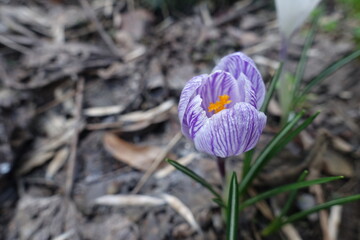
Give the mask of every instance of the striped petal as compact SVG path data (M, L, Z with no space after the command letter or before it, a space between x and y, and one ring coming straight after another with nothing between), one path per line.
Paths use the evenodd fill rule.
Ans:
M194 96L196 97L191 98L185 110L182 120L181 129L183 134L187 137L193 140L196 134L203 126L207 119L206 113L202 107L201 108L202 100L199 95Z
M226 109L212 116L211 118L207 119L201 128L196 134L194 140L195 146L199 151L208 153L220 157L226 157L238 155L251 149L255 146L259 139L266 122L266 117L264 113L260 112L249 103L238 103L230 109Z
M256 97L256 108L259 110L264 100L265 94L265 86L260 73L257 68L253 60L246 55L240 52L237 52L223 57L213 70L214 71L222 70L230 73L235 79L239 79L242 73L248 78L251 83L251 85Z
M204 79L209 75L206 74L205 74L198 76L194 77L187 82L184 88L181 92L179 104L178 109L178 114L180 122L184 121L183 120L186 108L189 103L190 99L194 94L198 88L201 84Z
M236 104L237 102L241 102L245 100L245 87L240 87L238 81L236 81L232 75L226 72L222 71L217 71L208 76L208 77L197 90L196 92L202 99L202 107L206 112L207 116L210 117L215 113L206 111L210 104L215 102L219 100L219 96L226 95L230 96L231 103L227 104L226 108L230 108Z

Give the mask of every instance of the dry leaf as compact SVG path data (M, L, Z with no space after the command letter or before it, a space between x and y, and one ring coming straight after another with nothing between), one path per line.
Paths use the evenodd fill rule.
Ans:
M348 153L352 152L354 150L353 146L341 138L339 137L333 136L332 139L332 143L334 148L338 150L343 152Z
M189 223L192 228L200 233L201 233L201 229L195 219L194 216L189 208L176 197L168 194L163 193L165 194L162 194L162 198L177 212Z
M89 117L100 117L110 115L118 114L122 112L125 108L125 106L119 105L113 105L113 106L95 107L89 108L84 110L84 114Z
M130 194L132 195L105 195L95 199L95 204L99 205L114 206L156 206L163 205L166 203L163 199L150 196L142 195Z
M54 156L55 153L52 151L48 152L37 152L32 155L21 167L18 171L17 173L20 175L21 175L25 174L29 172L33 169L42 165Z
M162 151L159 147L151 146L138 146L123 140L116 135L112 133L106 133L104 137L103 142L105 148L108 152L112 154L113 157L122 162L131 166L132 167L142 171L149 169L157 155Z
M351 165L344 157L337 153L333 151L329 150L325 154L323 161L324 161L324 167L326 172L332 175L336 176L341 175L347 177L353 177L354 175L354 169Z
M153 108L146 111L137 111L126 114L120 116L117 122L113 123L102 123L88 124L86 129L95 130L107 128L120 128L122 132L126 132L137 131L145 128L153 124L161 122L166 120L169 118L171 109L175 106L175 102L171 99L164 102L158 106Z
M66 161L68 157L70 152L68 147L64 147L58 151L57 152L54 157L49 164L46 171L46 178L50 179L53 178L53 177L64 164Z

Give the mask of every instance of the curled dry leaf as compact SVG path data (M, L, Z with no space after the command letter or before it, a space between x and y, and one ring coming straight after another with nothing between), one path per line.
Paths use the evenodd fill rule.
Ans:
M58 151L57 152L54 157L49 164L46 171L46 178L50 179L53 178L53 177L64 164L66 161L68 157L70 152L68 147L64 147Z
M333 136L332 139L332 143L334 148L345 153L349 153L353 151L354 149L354 147L352 145L341 138L339 137Z
M92 130L96 130L108 128L120 128L122 132L126 132L137 131L145 128L153 124L165 121L169 118L171 109L176 105L173 99L166 101L158 106L153 108L146 111L137 111L126 114L120 116L118 121L114 123L102 123L88 124L86 129Z
M125 108L125 106L119 105L114 105L112 106L97 107L89 108L84 110L84 114L89 117L100 117L109 115L118 114L122 112Z
M132 194L130 195L105 195L95 199L95 204L99 205L114 206L120 206L118 207L127 206L156 206L163 205L166 203L163 199L145 195L138 195Z
M51 152L36 152L21 166L17 172L17 174L21 175L25 174L29 172L33 169L42 165L54 156L55 152L53 151L49 151Z
M341 175L349 178L354 176L354 169L349 162L345 157L331 150L328 150L325 154L324 159L323 157L325 171L330 174L336 176Z
M328 224L329 228L329 235L331 240L337 240L338 238L339 229L341 222L342 210L343 206L336 205L336 206L331 207L330 211L329 222Z
M132 167L142 171L146 171L152 164L154 160L161 151L160 147L150 146L138 146L134 144L127 142L120 138L116 135L112 133L106 133L103 139L103 143L106 150L116 159Z
M163 193L165 194L162 194L162 198L177 212L188 222L193 229L200 233L202 233L201 229L195 219L194 216L189 208L182 202L176 197L168 194Z

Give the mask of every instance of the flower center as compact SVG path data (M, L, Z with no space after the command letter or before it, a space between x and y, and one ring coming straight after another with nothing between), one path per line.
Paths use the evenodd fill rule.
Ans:
M210 103L209 107L208 108L208 112L216 111L214 112L217 113L225 109L225 105L230 103L233 101L228 99L231 98L227 95L223 95L218 97L219 99L220 100L214 103Z

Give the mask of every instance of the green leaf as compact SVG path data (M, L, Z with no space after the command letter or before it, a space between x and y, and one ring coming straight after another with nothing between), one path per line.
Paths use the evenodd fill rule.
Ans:
M239 188L239 195L242 196L246 190L258 173L262 168L268 159L267 157L268 155L281 141L291 130L297 123L303 115L305 113L302 111L295 116L294 119L284 126L284 127L272 140L265 148L261 153L249 170L248 172L241 182Z
M290 216L284 221L283 221L281 225L279 225L277 229L273 229L276 231L286 224L294 222L303 218L311 214L331 207L335 205L341 205L346 203L360 200L360 194L356 194L358 195L354 195L337 199L321 204L307 210L294 214Z
M253 155L255 150L253 149L245 153L244 159L243 161L242 178L243 179L247 174L250 168Z
M301 102L314 86L318 84L324 79L348 63L352 61L360 56L360 50L358 50L353 53L335 62L329 66L325 69L313 79L312 79L304 89L297 100L297 103Z
M290 195L281 211L280 215L279 216L280 218L286 215L295 199L297 192L298 189L295 189L291 191ZM303 182L305 178L308 174L308 172L306 169L300 176L297 182Z
M311 214L319 211L325 209L329 208L335 205L341 205L346 203L360 200L360 194L356 194L358 195L354 195L337 199L321 204L309 209L292 215L288 217L284 223L285 224L287 224L298 220Z
M197 174L188 168L184 166L177 162L170 159L166 159L166 161L177 169L185 174L194 180L199 183L210 191L215 197L218 201L221 201L222 205L225 205L222 200L222 198L220 194L216 191L213 188L210 183L208 183L205 179L201 177Z
M279 225L281 225L283 217L286 215L293 203L297 194L298 190L299 189L293 189L295 190L291 190L290 194L284 206L281 210L280 214L262 231L262 234L266 236L270 234L275 230L273 229L277 229ZM297 182L303 182L305 178L308 174L308 172L306 169L300 176Z
M223 201L223 200L218 198L214 198L211 200L220 206L220 207L225 208L226 208L226 206Z
M254 197L247 200L241 204L240 205L240 211L247 207L256 203L260 201L271 197L284 192L290 191L307 187L318 184L321 184L345 178L342 176L337 176L335 177L329 177L312 180L300 182L298 182L275 188L260 194Z
M315 118L319 115L319 112L318 112L307 119L295 129L290 132L282 138L279 142L269 153L266 157L268 159L270 159L283 149L288 143L292 140L302 131L313 122Z
M279 79L280 78L284 63L282 62L281 62L274 76L271 81L269 88L268 88L264 102L260 110L261 111L265 113L267 112L267 109L270 101L275 90L277 83Z
M312 26L306 38L299 62L296 69L295 78L294 95L297 95L299 89L300 83L303 78L307 61L307 56L309 48L311 47L317 30L318 25L318 21L321 15L321 11L319 11L313 16L312 25Z
M238 229L239 209L239 203L238 186L237 177L235 172L233 172L230 183L229 194L228 198L227 219L227 230L226 239L229 240L238 240Z

